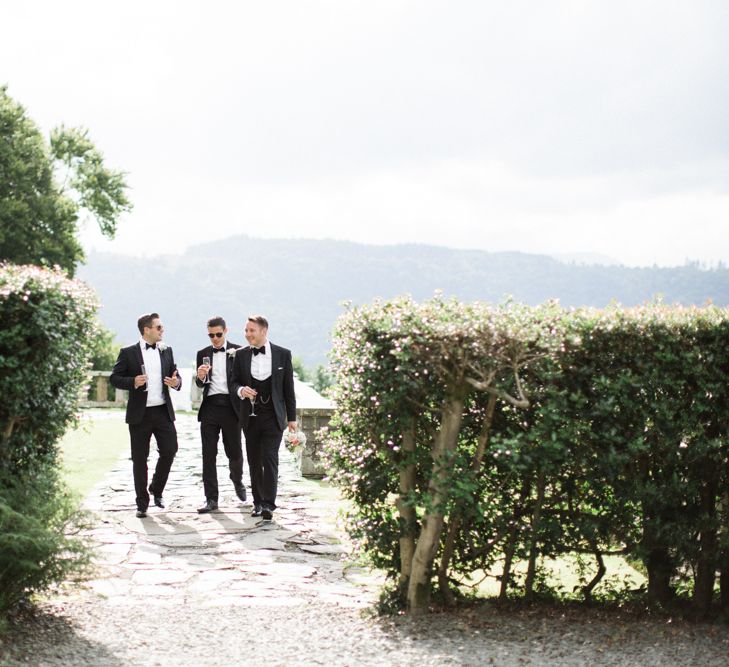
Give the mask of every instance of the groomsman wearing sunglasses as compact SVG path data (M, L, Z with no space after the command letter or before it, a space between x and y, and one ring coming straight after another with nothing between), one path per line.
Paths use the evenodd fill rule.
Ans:
M271 520L276 504L279 457L278 453L284 429L296 430L296 404L291 351L268 341L268 322L264 316L257 315L248 317L245 332L245 337L250 346L236 351L233 372L233 390L242 400L240 416L246 444L254 506L252 516L261 516L263 520Z
M207 321L208 336L212 344L197 352L197 374L195 380L197 386L203 388L203 399L198 414L202 444L202 474L206 503L196 511L200 513L208 513L218 508L219 493L216 467L219 437L222 431L223 445L236 495L242 502L246 502L246 491L242 480L243 464L241 428L239 420L241 400L231 389L234 358L235 351L242 346L226 341L227 327L223 317L213 317ZM206 365L203 360L210 361Z
M136 517L146 518L149 502L149 493L153 494L155 506L165 508L163 493L178 446L174 412L169 389L180 390L181 382L171 349L162 342L164 328L156 312L140 316L137 324L141 337L138 343L121 349L110 378L111 386L129 391L126 412L126 422L129 427L137 510ZM151 482L147 488L149 449L152 435L155 437L159 456Z

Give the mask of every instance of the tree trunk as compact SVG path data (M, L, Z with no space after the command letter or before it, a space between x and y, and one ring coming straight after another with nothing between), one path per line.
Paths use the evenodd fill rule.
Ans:
M432 452L433 464L433 472L428 489L431 500L430 508L426 512L422 520L420 533L413 556L407 596L408 608L411 614L416 615L427 613L430 600L432 568L438 547L444 519L445 502L448 496L447 477L448 479L449 454L454 451L457 445L462 417L464 400L462 396L449 396L445 401L442 412L441 427L434 441Z
M598 566L598 570L593 578L583 589L583 593L586 601L590 600L592 596L592 592L604 576L606 572L606 568L602 554L599 550L596 541L593 545L594 553Z
M512 564L516 548L516 543L518 535L518 530L516 520L517 513L516 508L512 515L513 524L509 532L506 546L504 552L505 556L503 572L502 573L500 590L498 598L501 601L505 601L508 593L508 586ZM520 494L518 508L522 507L530 492L531 487L531 483L529 479L525 479Z
M447 606L453 606L455 601L448 582L448 569L455 547L455 542L461 522L461 516L454 516L449 524L446 540L438 572L439 586ZM491 394L488 402L483 426L480 434L471 468L472 473L476 474L481 466L489 438L497 398Z
M701 488L700 495L702 519L703 527L700 534L699 543L700 549L698 559L695 581L693 600L694 608L701 614L706 614L710 609L712 600L717 567L718 531L715 523L716 513L716 495L718 484L716 477L716 466L704 470L704 483Z
M416 467L414 459L415 445L415 427L413 426L403 433L403 445L402 450L404 457L408 460L406 466L400 471L399 482L399 497L395 503L401 518L400 524L401 536L399 542L401 568L400 572L399 589L401 599L405 603L412 567L412 561L415 548L415 538L417 521L415 508L408 498L415 489Z
M649 551L646 561L646 568L648 572L648 585L647 594L650 601L664 604L670 601L673 596L673 592L670 585L672 575L674 568L667 548L663 547L656 547Z
M537 497L531 520L530 550L527 573L525 581L525 597L530 600L533 596L533 587L535 578L536 564L536 560L538 552L538 539L537 535L545 493L546 481L544 470L540 470L538 474L537 485Z

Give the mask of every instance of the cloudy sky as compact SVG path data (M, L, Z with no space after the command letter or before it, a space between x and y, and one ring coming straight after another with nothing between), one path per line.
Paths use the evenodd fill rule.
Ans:
M419 242L457 247L556 254L596 253L633 265L729 262L729 3L724 0L477 1L381 0L191 2L154 0L117 2L24 0L0 8L0 80L45 131L58 124L87 126L110 166L127 171L135 210L123 220L115 242L104 242L91 224L83 231L86 247L138 254L182 251L191 244L241 233L261 237L330 238L379 243Z

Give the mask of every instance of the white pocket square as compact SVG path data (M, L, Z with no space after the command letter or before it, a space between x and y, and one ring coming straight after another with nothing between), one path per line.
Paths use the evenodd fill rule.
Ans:
M277 370L283 370L283 367L278 367Z

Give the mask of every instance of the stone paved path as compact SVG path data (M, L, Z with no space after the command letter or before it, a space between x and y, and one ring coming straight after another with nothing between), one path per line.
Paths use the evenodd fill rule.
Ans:
M99 519L92 535L98 544L98 576L87 585L94 591L122 605L174 605L191 602L203 607L256 606L297 606L316 598L358 608L371 603L376 586L363 587L363 583L372 581L365 571L347 565L342 557L347 550L342 533L335 531L333 524L337 508L336 495L312 481L301 479L291 454L282 445L278 508L271 523L250 516L252 505L247 467L244 474L249 500L244 505L235 496L222 449L218 456L219 510L202 516L195 511L203 502L198 424L193 415L179 415L177 422L179 448L165 492L166 509L151 506L147 518L136 519L130 460L121 460L84 503ZM150 457L150 469L156 460L154 455Z

